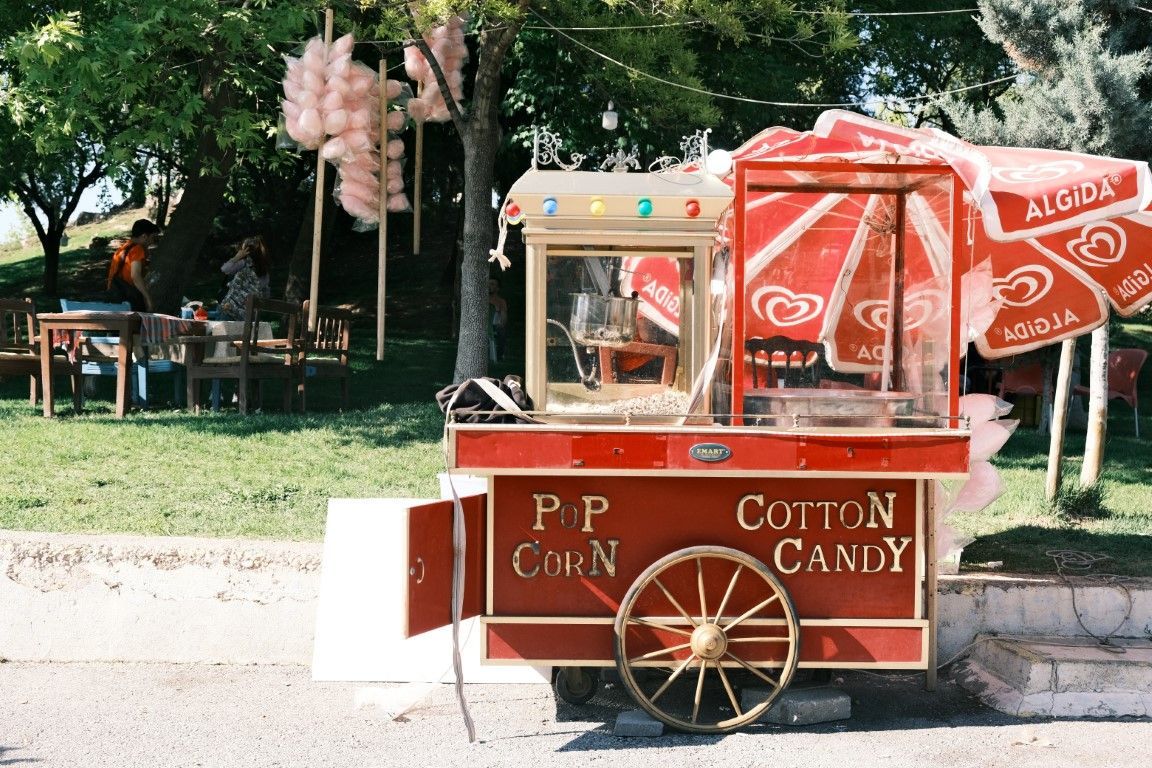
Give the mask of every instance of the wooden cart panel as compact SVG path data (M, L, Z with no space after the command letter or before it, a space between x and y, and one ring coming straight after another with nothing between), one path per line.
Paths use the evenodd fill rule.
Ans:
M547 477L500 476L493 478L488 616L614 616L628 587L645 568L664 555L685 547L706 544L735 548L758 558L781 578L802 618L920 618L921 538L917 481L897 478L865 479L626 477ZM742 607L737 593L732 608Z

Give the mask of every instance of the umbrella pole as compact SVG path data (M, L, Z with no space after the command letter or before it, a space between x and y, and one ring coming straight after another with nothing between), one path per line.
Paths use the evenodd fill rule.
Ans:
M900 193L896 198L894 230L892 237L892 256L888 300L888 320L886 324L882 381L880 390L886 392L893 388L899 392L904 389L902 358L904 287L906 196Z
M309 291L309 309L307 321L309 332L315 331L318 296L318 287L324 204L325 161L322 152L318 149L316 172L312 258ZM325 51L330 50L332 42L334 18L334 11L329 7L325 12Z

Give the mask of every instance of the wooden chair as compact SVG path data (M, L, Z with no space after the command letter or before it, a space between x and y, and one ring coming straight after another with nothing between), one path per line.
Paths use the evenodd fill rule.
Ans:
M341 390L341 407L347 410L349 401L350 368L349 364L351 323L354 316L352 312L345 309L317 306L315 330L308 332L306 319L309 313L309 301L305 300L302 308L301 339L299 347L300 377L298 387L302 412L306 409L306 393L308 378L336 378L340 380Z
M30 405L36 406L41 387L42 365L40 342L37 331L35 306L31 298L18 299L0 299L0 376L30 376ZM83 381L79 364L71 361L66 356L53 354L51 360L51 375L61 374L68 375L72 383L74 409L78 412L82 409Z
M188 408L197 414L200 410L200 381L220 379L237 379L239 413L247 414L249 406L248 390L250 382L257 382L261 389L265 380L271 379L283 381L283 410L291 412L294 389L300 374L299 333L301 306L292 303L250 296L246 305L243 329L241 334L182 337L178 340L186 345L185 358ZM275 339L258 338L261 323L271 324Z
M1123 399L1134 410L1135 437L1139 440L1138 400L1137 387L1140 371L1148 355L1147 351L1140 349L1118 349L1111 352L1108 358L1107 397L1109 401L1115 398ZM1073 395L1089 395L1090 387L1079 385L1073 389Z
M821 372L821 363L824 351L822 343L802 341L778 335L767 338L754 337L746 340L745 348L751 360L752 388L760 388L759 373L765 374L764 388L780 386L799 388L816 388L820 386Z

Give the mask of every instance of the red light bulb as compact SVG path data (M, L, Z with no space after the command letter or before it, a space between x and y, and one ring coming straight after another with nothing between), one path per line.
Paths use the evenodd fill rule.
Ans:
M699 216L701 212L701 208L699 202L695 200L691 200L685 203L685 211L688 216L693 218Z

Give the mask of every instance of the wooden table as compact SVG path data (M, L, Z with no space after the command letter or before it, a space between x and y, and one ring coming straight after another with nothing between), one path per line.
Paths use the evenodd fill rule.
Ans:
M117 356L116 417L123 418L127 408L130 380L128 372L135 336L140 328L141 318L133 312L63 312L37 314L40 325L40 340L43 398L43 412L45 417L54 417L54 400L51 370L51 361L54 332L71 331L94 331L118 335Z

